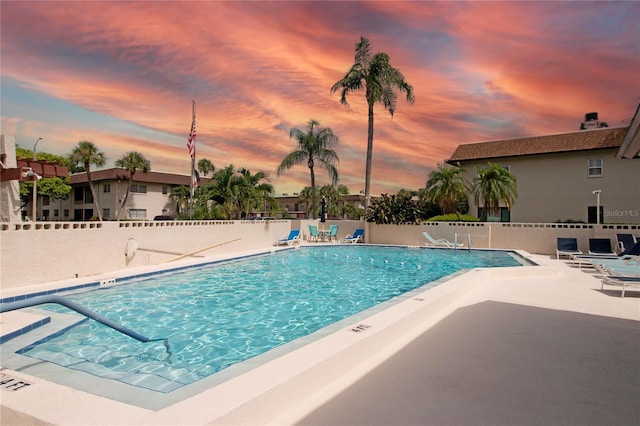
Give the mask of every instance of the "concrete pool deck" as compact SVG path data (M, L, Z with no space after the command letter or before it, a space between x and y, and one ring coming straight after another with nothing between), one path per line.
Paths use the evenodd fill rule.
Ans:
M616 288L600 289L600 281L593 271L579 270L547 256L528 256L541 266L522 268L477 269L455 277L445 283L359 321L187 399L155 412L83 392L16 371L4 370L0 373L31 384L16 391L0 389L2 424L53 424L192 425L386 424L639 424L640 386L640 291L628 291L624 299ZM3 332L11 321L2 314Z

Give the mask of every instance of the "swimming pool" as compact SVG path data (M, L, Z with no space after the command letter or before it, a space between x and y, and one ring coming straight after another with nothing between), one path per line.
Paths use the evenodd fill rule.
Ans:
M122 285L69 295L69 299L151 338L168 340L168 347L161 342L140 343L92 320L84 320L68 329L19 350L22 355L160 393L168 393L304 336L386 301L398 299L414 289L437 285L440 278L461 270L479 267L518 266L522 264L512 252L477 251L367 246L325 246L300 248L252 258L196 267L127 281ZM56 312L68 312L65 308L51 307Z

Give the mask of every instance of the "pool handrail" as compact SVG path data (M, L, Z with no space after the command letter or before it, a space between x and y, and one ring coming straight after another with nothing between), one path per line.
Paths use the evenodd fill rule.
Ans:
M11 311L33 306L49 303L53 303L62 305L117 331L144 343L155 341L166 340L162 338L158 339L151 339L127 328L111 320L96 313L81 305L60 296L52 295L44 295L24 299L12 302L0 303L0 313Z

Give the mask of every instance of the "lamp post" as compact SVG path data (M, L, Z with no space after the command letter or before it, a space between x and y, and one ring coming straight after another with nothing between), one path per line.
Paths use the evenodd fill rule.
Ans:
M603 190L598 189L591 192L596 195L596 199L597 203L596 208L596 224L599 224L600 222L600 195L602 191Z
M35 223L36 219L37 209L37 179L34 175L33 185L33 189L32 210L32 219ZM39 137L36 141L34 145L33 154L33 162L37 162L36 155L36 150L38 142L44 138Z

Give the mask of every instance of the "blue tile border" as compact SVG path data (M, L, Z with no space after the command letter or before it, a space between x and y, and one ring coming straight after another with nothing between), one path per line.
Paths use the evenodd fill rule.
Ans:
M27 333L35 329L47 324L51 322L51 317L46 317L31 324L13 332L0 336L0 345L12 339Z

